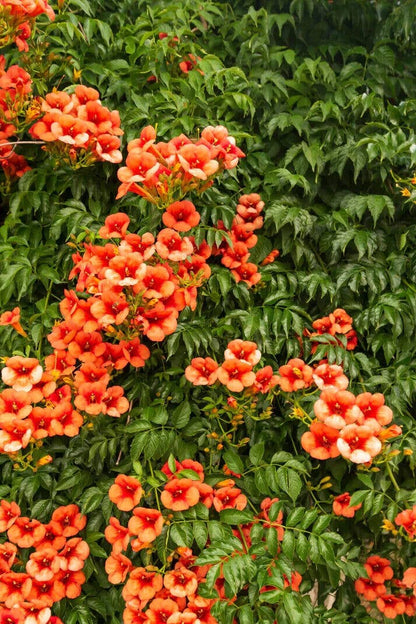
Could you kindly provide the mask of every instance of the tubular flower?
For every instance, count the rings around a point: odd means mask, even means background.
[[[330,389],[345,390],[349,384],[349,380],[343,372],[343,367],[325,362],[319,364],[313,371],[313,380],[320,390],[326,390]]]
[[[38,544],[42,541],[46,531],[43,525],[38,520],[20,516],[7,531],[7,534],[9,541],[15,544],[20,548],[28,548]]]
[[[140,507],[136,507],[133,511],[133,516],[129,519],[128,528],[130,535],[136,535],[141,542],[146,543],[150,543],[154,541],[157,536],[161,534],[164,522],[164,519],[160,511],[153,509],[144,508]]]
[[[252,366],[256,365],[259,361],[261,357],[261,353],[258,349],[256,343],[248,341],[244,341],[240,339],[232,340],[228,345],[224,353],[225,360],[238,359],[251,365]]]
[[[187,596],[188,597],[194,595],[198,587],[198,581],[195,573],[182,566],[166,574],[164,578],[164,585],[169,591],[171,595],[179,598]]]
[[[177,262],[185,260],[187,256],[192,255],[193,251],[193,247],[191,242],[188,237],[181,238],[175,230],[170,228],[165,228],[160,231],[157,237],[156,250],[159,255],[162,259],[166,259]]]
[[[367,573],[370,579],[376,583],[382,584],[387,580],[391,580],[393,577],[393,570],[390,565],[390,561],[386,558],[382,558],[376,555],[368,557],[364,565]]]
[[[23,329],[20,323],[20,307],[15,307],[12,311],[8,311],[4,312],[0,315],[0,326],[5,326],[9,325],[13,327],[16,331],[24,337],[28,335]]]
[[[338,450],[344,458],[349,459],[353,462],[358,464],[371,462],[373,458],[380,452],[382,446],[380,440],[373,435],[372,429],[366,426],[359,426],[354,423],[343,428],[337,441]]]
[[[350,493],[346,492],[335,497],[334,496],[333,504],[332,508],[335,515],[350,518],[354,517],[356,511],[362,507],[361,502],[357,505],[351,506],[350,504],[351,498]]]
[[[124,213],[118,213],[107,216],[105,220],[105,225],[100,228],[98,232],[99,236],[105,239],[118,238],[124,238],[127,232],[130,221],[129,217]]]
[[[198,357],[192,359],[190,365],[185,370],[185,378],[194,385],[212,385],[217,379],[218,364],[211,358],[202,358]]]
[[[86,517],[80,513],[78,506],[74,504],[60,507],[53,512],[51,520],[51,526],[56,528],[64,537],[72,537],[79,533],[86,525]]]
[[[102,105],[99,100],[99,93],[94,89],[78,85],[74,93],[70,95],[64,92],[55,92],[48,94],[41,101],[42,117],[28,130],[32,137],[46,142],[46,150],[71,166],[88,166],[97,161],[105,161],[115,163],[121,162],[122,155],[119,149],[121,143],[118,136],[124,133],[120,128],[120,119],[117,111],[111,111]]]
[[[187,200],[182,200],[171,204],[167,207],[162,217],[162,221],[167,228],[171,228],[179,232],[187,232],[200,223],[200,216],[193,203]]]
[[[217,512],[219,512],[224,509],[235,508],[233,509],[243,510],[247,505],[247,497],[243,494],[242,494],[240,489],[232,487],[221,487],[214,492],[213,505]]]
[[[310,431],[306,432],[302,435],[301,442],[302,447],[306,451],[313,457],[321,460],[338,457],[340,454],[337,444],[339,436],[339,431],[320,422],[313,422],[310,427]]]
[[[403,579],[402,581],[405,586],[409,588],[412,588],[415,595],[416,595],[416,568],[414,567],[409,567],[404,573]]]
[[[266,395],[274,387],[279,384],[279,380],[278,376],[273,374],[273,370],[271,366],[268,366],[256,371],[256,378],[254,383],[253,390],[255,393],[260,392]]]
[[[36,358],[26,358],[19,356],[16,356],[6,359],[6,365],[2,370],[2,379],[5,384],[10,386],[17,391],[27,392],[31,390],[33,386],[40,381],[43,373],[43,370]]]
[[[407,509],[399,513],[394,520],[397,526],[402,527],[405,532],[409,537],[410,539],[414,539],[416,535],[416,505],[414,505],[412,509]]]
[[[12,526],[21,515],[21,511],[18,505],[14,502],[9,503],[9,502],[5,500],[0,500],[0,532],[4,532]]]
[[[227,359],[217,370],[217,379],[232,392],[241,392],[246,387],[252,386],[254,383],[256,378],[255,374],[252,370],[252,365],[245,361],[240,360],[234,357],[235,358]]]
[[[130,535],[129,530],[125,527],[121,525],[118,519],[114,517],[110,517],[109,521],[109,525],[106,527],[104,532],[106,540],[112,545],[112,550],[113,554],[118,554],[127,549],[129,543]]]
[[[336,390],[331,388],[322,392],[319,399],[314,404],[314,412],[318,419],[328,425],[336,429],[341,429],[346,426],[356,422],[362,419],[362,412],[356,404],[356,397],[350,392],[343,390]]]
[[[290,359],[287,364],[279,368],[279,377],[278,382],[281,388],[285,392],[293,392],[304,388],[308,388],[312,383],[313,370],[310,366],[306,365],[304,361],[298,358]]]
[[[357,593],[363,595],[366,600],[372,601],[377,600],[377,598],[387,593],[385,585],[374,582],[373,580],[361,577],[355,581],[355,589]]]
[[[405,603],[400,597],[390,594],[384,594],[378,598],[376,604],[378,609],[388,618],[394,619],[398,615],[405,613],[406,607]]]
[[[163,576],[148,568],[136,567],[131,573],[122,593],[124,599],[128,602],[137,597],[142,602],[152,600],[155,596],[163,588]]]
[[[379,425],[384,426],[390,424],[393,418],[393,413],[391,409],[384,404],[385,400],[384,396],[380,393],[373,394],[366,392],[358,395],[356,398],[356,403],[364,417],[362,424],[369,424],[370,421],[374,419]]]
[[[121,583],[125,581],[129,572],[133,569],[133,565],[129,558],[125,556],[120,553],[115,553],[114,552],[106,559],[105,566],[105,570],[108,576],[109,582],[113,584],[117,584]]]
[[[168,618],[173,614],[179,611],[178,604],[174,600],[167,598],[168,599],[156,598],[150,603],[148,611],[146,613],[148,620],[148,624],[163,624],[168,621]]]
[[[160,498],[163,505],[168,509],[175,511],[183,511],[199,503],[200,495],[194,481],[190,479],[180,479],[174,478],[165,484],[163,491]]]
[[[143,490],[140,482],[135,478],[120,474],[116,477],[115,482],[110,488],[109,495],[110,500],[122,511],[131,511],[140,501],[143,494]]]

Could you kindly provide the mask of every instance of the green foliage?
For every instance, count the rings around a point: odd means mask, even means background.
[[[416,252],[415,206],[400,196],[393,176],[406,176],[416,168],[416,7],[413,0],[276,0],[228,2],[97,0],[67,0],[54,22],[42,25],[38,49],[24,57],[38,95],[43,95],[55,85],[66,89],[80,74],[82,83],[98,88],[104,105],[120,110],[125,145],[147,124],[157,125],[160,139],[184,132],[196,137],[207,124],[225,124],[247,154],[237,173],[227,173],[220,187],[194,199],[202,216],[203,234],[210,244],[221,244],[224,235],[213,227],[220,219],[229,227],[239,194],[258,191],[266,203],[265,224],[251,258],[258,264],[274,249],[281,251],[278,260],[262,269],[262,280],[254,289],[235,282],[229,271],[217,262],[194,310],[184,310],[175,333],[155,349],[144,370],[118,378],[134,405],[130,415],[115,423],[100,417],[76,439],[50,441],[47,448],[55,461],[34,473],[12,473],[10,462],[1,456],[2,477],[1,496],[14,499],[33,516],[46,521],[55,506],[77,501],[89,518],[87,539],[93,552],[84,596],[60,604],[56,613],[68,624],[119,623],[124,604],[117,589],[110,587],[102,565],[108,549],[101,536],[112,512],[106,493],[116,474],[143,468],[151,492],[163,483],[164,475],[156,470],[170,455],[209,462],[214,480],[219,481],[223,464],[242,477],[237,484],[258,507],[264,497],[279,497],[284,515],[285,536],[279,541],[276,530],[253,524],[247,553],[232,531],[254,519],[251,511],[224,510],[216,521],[203,508],[179,514],[156,544],[161,562],[176,546],[194,547],[200,565],[212,564],[204,591],[209,597],[222,565],[227,599],[239,593],[237,602],[218,601],[212,613],[222,622],[278,624],[374,622],[358,602],[353,586],[370,542],[374,552],[393,557],[396,546],[381,530],[382,519],[394,520],[403,502],[414,503],[414,459],[401,453],[405,447],[416,453],[413,416],[416,392]],[[344,461],[311,462],[300,449],[301,425],[284,417],[284,401],[274,403],[272,417],[243,422],[247,444],[216,449],[210,436],[215,429],[212,409],[222,409],[200,388],[190,388],[182,372],[195,355],[220,358],[228,340],[239,337],[257,342],[266,362],[276,369],[291,357],[311,355],[298,339],[313,320],[341,307],[351,314],[360,340],[357,352],[348,352],[323,335],[311,360],[342,363],[355,391],[383,392],[405,434],[397,448],[401,454],[388,465],[401,489],[397,493],[386,472],[350,470]],[[114,201],[118,184],[115,165],[99,163],[78,172],[54,166],[36,146],[29,147],[28,158],[32,168],[2,200],[0,220],[0,311],[19,305],[38,354],[54,321],[71,264],[71,242],[84,240],[111,212],[126,211],[139,234],[161,221],[136,195]],[[363,503],[356,523],[331,516],[332,496],[349,490],[354,504]],[[3,327],[0,336],[1,356],[24,351],[24,341]],[[300,595],[283,586],[295,568],[303,577]],[[197,68],[184,75],[178,65],[189,53],[199,58]],[[412,545],[402,543],[401,558],[415,562]],[[320,488],[321,480],[330,474],[333,489]],[[7,49],[8,62],[17,62],[17,51]],[[307,594],[318,592],[314,604]],[[259,593],[269,583],[273,589]]]

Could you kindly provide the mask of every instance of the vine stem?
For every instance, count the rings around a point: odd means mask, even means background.
[[[391,481],[396,491],[399,492],[400,490],[400,488],[393,474],[390,464],[388,462],[386,463],[387,471],[388,473]]]

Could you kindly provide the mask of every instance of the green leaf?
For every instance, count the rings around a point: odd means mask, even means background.
[[[288,494],[293,501],[296,501],[302,489],[302,483],[301,479],[297,473],[293,470],[285,467],[282,467],[277,470],[277,482],[280,489],[284,492]]]

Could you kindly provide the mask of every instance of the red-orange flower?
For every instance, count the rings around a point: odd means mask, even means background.
[[[235,339],[228,344],[224,354],[225,360],[236,359],[246,362],[252,366],[256,365],[260,361],[261,353],[255,342],[240,340],[242,339]]]
[[[313,370],[310,366],[306,365],[304,361],[298,358],[290,359],[287,364],[279,368],[279,378],[278,382],[281,388],[285,392],[293,392],[304,388],[308,388],[312,383]]]
[[[278,384],[278,376],[273,374],[273,370],[271,366],[267,366],[256,371],[256,378],[254,383],[253,390],[255,393],[259,392],[264,394],[267,393],[274,387]]]
[[[113,554],[118,554],[122,551],[127,549],[129,542],[130,535],[129,530],[125,527],[121,525],[118,519],[114,517],[110,517],[109,521],[109,525],[106,527],[104,532],[106,540],[113,546],[112,550]]]
[[[21,512],[20,507],[14,502],[9,502],[5,500],[0,500],[0,532],[4,532],[11,527],[20,516]]]
[[[6,311],[0,315],[0,326],[5,326],[9,325],[13,327],[18,333],[27,338],[27,333],[23,329],[20,323],[20,307],[16,307],[11,311]]]
[[[106,390],[106,385],[101,382],[95,382],[93,383],[84,383],[78,388],[78,392],[74,402],[76,407],[80,410],[92,415],[96,415],[101,413],[105,413],[106,409],[106,405],[104,401]]]
[[[139,503],[143,493],[143,490],[140,482],[136,478],[121,474],[116,477],[115,482],[110,488],[108,495],[111,501],[122,511],[130,511]]]
[[[414,593],[416,592],[416,567],[409,567],[409,568],[405,570],[402,581],[405,586],[409,588],[412,588]]]
[[[53,512],[50,524],[58,531],[60,530],[62,535],[65,537],[71,537],[75,535],[86,526],[86,516],[81,514],[78,506],[74,504],[71,504],[66,506],[62,506],[58,508]]]
[[[366,600],[373,601],[387,592],[386,588],[384,584],[375,583],[373,580],[362,577],[355,581],[355,589],[358,594],[362,594]]]
[[[162,217],[162,221],[167,228],[171,228],[179,232],[184,232],[188,231],[194,227],[197,226],[200,220],[200,216],[193,203],[187,200],[178,201],[171,204],[167,207]]]
[[[376,603],[378,608],[387,618],[394,619],[398,615],[405,613],[406,607],[405,603],[400,597],[389,594],[384,594],[378,598]]]
[[[358,464],[371,462],[372,458],[381,451],[382,445],[379,439],[373,435],[373,431],[370,427],[351,424],[343,428],[340,432],[340,436],[337,442],[338,449],[343,457],[353,462]]]
[[[234,358],[225,360],[225,361],[217,370],[217,375],[218,379],[222,384],[226,385],[229,390],[233,392],[241,392],[246,387],[252,386],[254,383],[256,378],[255,374],[252,370],[252,365],[245,361],[240,360],[234,357]]]
[[[63,585],[65,592],[65,598],[73,599],[81,595],[81,587],[84,583],[86,579],[84,574],[82,571],[78,571],[62,570],[58,576],[59,583]],[[52,622],[48,623],[49,624],[53,624]]]
[[[127,231],[130,220],[128,216],[124,213],[119,213],[113,214],[106,217],[105,221],[105,225],[100,228],[98,232],[99,236],[105,239],[116,238],[123,238]]]
[[[306,432],[302,435],[301,442],[303,449],[309,453],[314,458],[322,460],[336,457],[340,455],[340,452],[337,446],[337,441],[339,437],[339,431],[320,422],[313,422],[310,427],[310,431]]]
[[[133,565],[130,559],[120,553],[117,553],[113,552],[106,560],[105,565],[105,570],[108,576],[109,582],[113,584],[118,584],[124,582],[129,572],[133,569]]]
[[[212,385],[217,379],[218,364],[210,357],[204,358],[198,357],[192,359],[190,365],[185,370],[185,378],[194,385]]]
[[[368,424],[369,419],[374,419],[382,426],[388,425],[392,421],[393,415],[393,411],[389,407],[385,405],[385,399],[382,393],[378,393],[372,394],[368,392],[360,394],[356,397],[356,404],[364,415],[365,422],[361,424]]]
[[[163,588],[163,580],[162,575],[157,573],[151,569],[140,567],[136,567],[131,573],[122,593],[124,599],[128,602],[136,597],[142,601],[149,601]]]
[[[85,561],[89,555],[90,550],[88,544],[79,537],[74,537],[69,539],[64,547],[60,552],[60,556],[65,558],[67,563],[67,570],[76,572],[82,569]]]
[[[334,388],[338,390],[344,390],[348,387],[349,381],[343,371],[342,367],[334,364],[330,364],[326,362],[322,362],[313,371],[313,379],[316,385],[322,390],[327,390],[331,388]]]
[[[33,385],[38,383],[41,379],[43,371],[36,358],[26,358],[19,356],[16,356],[6,359],[6,365],[2,370],[2,379],[5,384],[11,386],[14,390],[27,392],[30,391]]]
[[[65,560],[59,556],[56,550],[50,547],[46,547],[38,551],[31,554],[29,560],[26,565],[26,571],[31,577],[40,582],[52,580],[56,575],[66,564]]]
[[[414,505],[412,509],[407,509],[401,512],[397,515],[395,519],[395,523],[399,526],[403,527],[404,530],[409,536],[412,540],[416,535],[416,505]]]
[[[152,509],[140,507],[136,507],[133,511],[133,515],[130,519],[128,525],[128,529],[131,535],[137,535],[140,541],[147,543],[150,543],[155,540],[157,536],[161,534],[164,522],[161,512],[156,509]]]
[[[258,283],[261,279],[261,275],[258,271],[258,267],[254,263],[246,262],[231,270],[232,273],[237,283],[241,281],[245,282],[249,287],[254,285]],[[248,246],[248,241],[246,241],[246,245]]]
[[[393,577],[393,570],[390,565],[390,561],[388,559],[379,557],[377,554],[372,556],[368,557],[364,565],[367,573],[370,579],[376,583],[383,583],[387,580],[391,580]]]
[[[0,575],[6,572],[10,571],[16,558],[18,551],[17,547],[13,544],[9,542],[5,542],[0,545]]]
[[[185,260],[187,256],[193,255],[193,246],[188,237],[181,238],[175,230],[171,228],[165,228],[160,231],[157,237],[156,250],[160,257],[164,259],[168,259],[176,262]]]
[[[347,425],[359,422],[363,417],[362,412],[356,404],[356,398],[351,392],[344,390],[338,390],[333,388],[329,388],[321,393],[320,397],[314,404],[314,411],[317,418],[329,426],[337,429],[341,429]]]
[[[171,480],[164,486],[164,490],[161,495],[161,502],[166,508],[175,511],[183,511],[197,504],[200,498],[199,490],[195,486],[195,482],[190,479],[177,479],[175,478]]]
[[[169,591],[171,595],[179,598],[187,596],[188,597],[194,595],[198,587],[198,581],[195,573],[182,566],[165,574],[164,581],[164,585]]]
[[[46,531],[43,525],[36,519],[31,520],[27,517],[19,517],[8,530],[7,534],[9,541],[16,544],[21,548],[28,548],[38,544],[42,541]]]
[[[242,510],[246,507],[247,503],[247,497],[243,494],[242,494],[240,489],[232,487],[221,487],[214,492],[213,504],[215,509],[219,512],[224,509],[234,508],[235,509]]]
[[[28,598],[32,588],[32,579],[27,573],[6,572],[0,576],[0,603],[4,603],[6,607],[11,608],[16,604],[19,605],[20,603]]]
[[[184,170],[192,176],[200,179],[205,180],[216,172],[218,168],[218,161],[211,159],[211,152],[206,146],[202,145],[187,144],[180,148],[177,155],[180,162]]]
[[[357,505],[353,506],[350,505],[351,498],[350,493],[346,492],[335,497],[333,501],[333,511],[335,515],[350,518],[354,517],[356,511],[362,507],[361,502]]]

